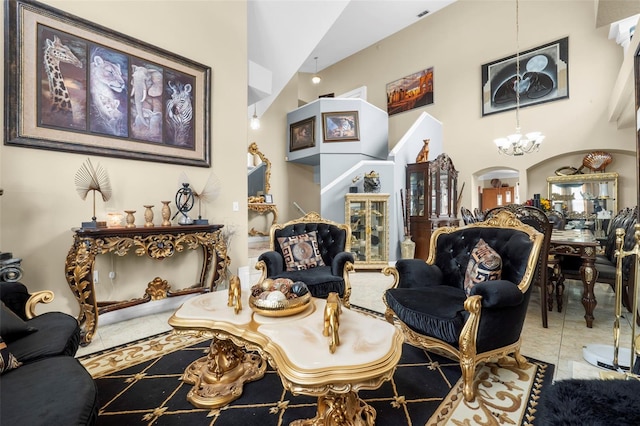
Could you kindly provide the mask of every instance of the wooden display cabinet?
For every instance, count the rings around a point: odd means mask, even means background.
[[[352,233],[351,244],[351,250],[355,258],[355,268],[362,269],[381,269],[387,266],[389,261],[388,218],[388,204],[389,194],[358,193],[356,194],[346,194],[345,199],[345,218],[349,221]]]
[[[444,152],[433,161],[420,163],[408,164],[406,172],[407,209],[406,214],[408,218],[410,235],[416,244],[415,259],[427,259],[429,252],[429,247],[432,230],[439,227],[448,226],[458,226],[459,222],[457,215],[457,178],[458,174],[450,158]]]

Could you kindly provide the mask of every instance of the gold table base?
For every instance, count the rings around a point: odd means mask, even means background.
[[[316,418],[296,420],[290,423],[290,426],[335,426],[342,425],[365,426],[375,426],[376,410],[359,398],[356,392],[351,391],[344,394],[336,394],[331,392],[318,398],[317,411]]]
[[[187,367],[181,379],[186,383],[194,385],[187,395],[187,400],[196,407],[209,409],[222,407],[241,396],[244,384],[248,382],[258,380],[264,376],[267,364],[260,356],[250,353],[246,353],[240,348],[228,340],[220,340],[214,337],[208,355],[195,361]]]

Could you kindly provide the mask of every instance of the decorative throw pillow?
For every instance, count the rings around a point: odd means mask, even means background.
[[[30,326],[17,315],[3,303],[0,303],[0,336],[3,336],[6,340],[10,342],[27,334],[37,331],[37,329]]]
[[[17,368],[22,365],[9,350],[6,344],[0,335],[0,374],[2,374],[13,369]]]
[[[493,280],[499,280],[501,276],[502,261],[500,255],[493,249],[481,238],[472,250],[471,255],[466,271],[464,283],[464,290],[468,296],[475,285],[481,282]]]
[[[289,237],[279,237],[278,242],[282,251],[287,271],[302,270],[325,265],[319,251],[316,235],[316,231]]]

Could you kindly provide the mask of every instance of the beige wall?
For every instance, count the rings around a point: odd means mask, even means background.
[[[477,184],[472,177],[478,172],[508,168],[519,171],[522,199],[531,198],[533,193],[546,193],[546,177],[554,174],[557,164],[579,166],[585,153],[596,150],[606,150],[614,153],[614,162],[607,171],[616,171],[623,175],[625,184],[621,186],[621,206],[636,205],[635,162],[635,135],[632,128],[618,129],[616,124],[608,121],[609,100],[623,57],[622,48],[608,38],[609,27],[595,28],[595,1],[575,0],[557,1],[532,0],[520,1],[520,49],[523,51],[569,36],[569,98],[521,109],[521,124],[524,132],[536,130],[542,131],[546,137],[540,152],[518,158],[500,156],[492,140],[515,131],[515,111],[505,112],[481,117],[481,65],[514,54],[516,50],[515,2],[497,1],[460,0],[408,28],[320,72],[323,79],[317,92],[341,94],[361,86],[367,86],[369,102],[386,110],[386,84],[417,71],[434,66],[435,101],[432,105],[392,116],[389,121],[389,148],[393,147],[424,110],[444,123],[444,150],[450,156],[460,173],[458,187],[466,183],[461,205],[478,207]],[[301,88],[299,93],[310,94],[309,88]],[[309,84],[306,75],[301,84]],[[291,103],[290,108],[295,109],[298,105]],[[556,159],[547,164],[547,159]]]
[[[213,171],[221,182],[221,193],[217,199],[203,208],[203,216],[213,223],[222,223],[237,229],[231,245],[232,272],[247,264],[246,159],[247,119],[246,115],[247,83],[247,37],[245,1],[96,1],[46,1],[52,6],[209,66],[212,70],[212,168],[204,168],[90,156],[94,164],[99,163],[109,172],[114,197],[107,203],[97,202],[97,219],[104,219],[108,210],[136,209],[137,225],[143,225],[143,204],[155,204],[156,219],[160,217],[160,200],[173,200],[178,187],[180,173],[185,172],[196,187],[203,186]],[[74,175],[88,156],[1,145],[0,150],[0,185],[5,191],[0,200],[0,250],[12,252],[23,259],[24,275],[23,281],[31,291],[50,289],[56,293],[56,300],[44,310],[60,310],[75,314],[78,308],[65,280],[64,270],[65,258],[72,241],[72,229],[92,217],[91,200],[83,201],[75,191]],[[192,284],[197,281],[198,252],[192,251],[186,256],[179,255],[169,261],[158,262],[130,255],[126,258],[115,258],[113,266],[108,256],[101,256],[99,294],[115,299],[132,295],[141,298],[147,282],[159,275],[177,286],[181,283]],[[112,267],[118,273],[113,288],[106,276]],[[240,202],[240,211],[232,211],[233,200]]]

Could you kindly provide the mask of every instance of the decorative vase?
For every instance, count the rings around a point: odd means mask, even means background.
[[[171,210],[169,206],[170,202],[172,201],[160,201],[163,205],[161,211],[162,218],[163,220],[161,225],[164,226],[171,226],[170,218],[171,214]]]
[[[134,228],[135,226],[135,220],[134,213],[136,213],[136,211],[134,210],[125,210],[125,213],[127,213],[126,220],[126,227],[129,228]]]
[[[413,259],[415,254],[415,249],[416,243],[411,240],[411,236],[409,235],[405,235],[405,239],[400,243],[401,245],[401,257],[404,259]]]
[[[147,227],[152,227],[154,226],[153,222],[154,214],[152,208],[155,206],[151,205],[144,205],[145,209],[146,209],[144,214],[145,222],[144,226]]]

